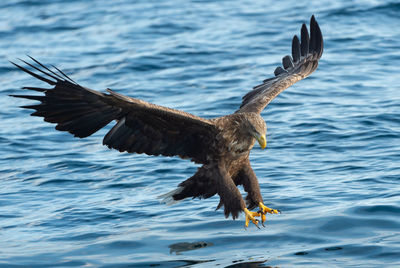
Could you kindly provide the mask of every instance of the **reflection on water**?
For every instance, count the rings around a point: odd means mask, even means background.
[[[187,251],[194,250],[210,246],[214,245],[212,243],[202,242],[195,242],[191,243],[185,242],[179,242],[181,243],[176,243],[169,246],[171,255],[173,253],[177,254],[175,255],[180,255],[182,251],[183,252]]]

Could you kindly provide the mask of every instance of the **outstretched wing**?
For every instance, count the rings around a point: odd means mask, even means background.
[[[283,67],[277,67],[274,73],[275,77],[264,80],[263,83],[257,86],[243,97],[241,106],[237,112],[255,112],[259,113],[279,94],[287,88],[311,74],[318,67],[318,62],[323,52],[323,38],[319,27],[313,15],[310,21],[310,37],[307,28],[305,24],[302,25],[301,32],[301,44],[296,34],[293,38],[292,45],[292,57],[288,55],[282,59]]]
[[[17,64],[13,63],[17,67],[38,79],[54,86],[50,89],[31,87],[22,88],[44,93],[44,95],[11,95],[17,97],[40,101],[40,104],[25,106],[21,107],[36,110],[32,115],[43,117],[45,121],[56,124],[56,130],[67,131],[77,137],[83,138],[91,135],[111,122],[116,119],[117,123],[104,137],[103,143],[111,148],[132,153],[145,153],[150,155],[179,156],[183,158],[190,158],[193,162],[203,163],[207,162],[207,157],[213,148],[212,143],[216,135],[216,128],[210,121],[185,112],[160,106],[119,94],[108,89],[108,93],[103,93],[80,86],[59,69],[51,70],[36,60],[31,58],[37,64],[36,66],[25,61],[23,62],[42,74],[40,75]]]

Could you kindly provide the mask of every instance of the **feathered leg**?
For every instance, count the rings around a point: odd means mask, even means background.
[[[248,194],[246,198],[247,208],[252,209],[258,206],[259,208],[258,214],[259,212],[262,220],[262,224],[265,222],[267,213],[276,214],[281,211],[274,209],[272,209],[264,205],[260,190],[259,184],[256,176],[248,161],[234,178],[235,184],[238,185],[243,185],[244,189]]]
[[[223,164],[219,163],[214,172],[215,180],[217,187],[217,191],[220,197],[220,202],[217,209],[224,205],[225,218],[232,214],[233,219],[237,218],[240,211],[244,212],[246,218],[245,225],[247,228],[250,221],[258,227],[258,220],[254,218],[261,215],[257,212],[252,212],[247,209],[244,201],[241,195],[232,178],[230,177]]]
[[[252,212],[247,209],[244,201],[240,193],[232,179],[228,174],[223,165],[211,164],[213,165],[204,165],[190,178],[179,184],[178,188],[175,190],[162,196],[164,202],[170,204],[188,197],[196,198],[208,198],[218,193],[220,197],[220,202],[216,209],[218,209],[223,206],[225,217],[227,217],[231,214],[233,219],[237,219],[241,211],[245,212],[246,222],[245,224],[247,228],[250,221],[258,227],[258,220],[254,218],[261,215],[257,212]]]

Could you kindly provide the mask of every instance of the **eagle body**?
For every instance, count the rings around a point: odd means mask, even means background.
[[[251,194],[247,199],[249,208],[254,208],[262,199],[257,179],[251,169],[249,159],[250,151],[255,144],[256,138],[251,135],[251,129],[259,129],[261,133],[266,133],[266,124],[260,115],[256,113],[236,113],[229,115],[209,120],[219,129],[214,139],[219,149],[216,155],[211,151],[207,162],[190,178],[183,182],[179,186],[178,191],[174,191],[169,195],[164,195],[166,203],[169,197],[176,201],[190,197],[195,198],[207,198],[217,194],[222,198],[217,209],[224,205],[224,211],[226,218],[231,214],[234,219],[238,217],[240,211],[242,211],[246,206],[236,185],[244,185],[246,190],[251,190]],[[227,202],[230,206],[226,206]]]
[[[57,130],[66,131],[80,138],[88,137],[112,122],[116,122],[103,139],[103,144],[121,152],[136,153],[157,156],[178,156],[183,159],[188,159],[201,165],[196,173],[191,177],[179,184],[177,189],[165,195],[165,201],[175,201],[187,198],[208,198],[217,194],[221,197],[217,208],[224,207],[225,217],[232,215],[233,219],[237,218],[240,212],[245,212],[247,226],[250,220],[258,226],[255,217],[260,216],[263,224],[266,213],[278,213],[264,205],[258,181],[249,161],[250,152],[257,140],[263,150],[266,145],[266,124],[260,114],[267,105],[282,91],[311,74],[317,67],[323,51],[323,41],[321,31],[313,15],[310,21],[310,35],[304,23],[301,28],[301,37],[294,36],[292,40],[292,56],[283,56],[282,67],[275,68],[274,77],[267,79],[243,96],[239,109],[232,114],[212,119],[205,119],[183,111],[157,105],[135,98],[125,96],[109,89],[104,93],[81,86],[55,66],[49,68],[30,56],[33,63],[21,60],[28,68],[12,62],[19,69],[52,86],[52,88],[22,87],[24,89],[41,93],[41,95],[10,95],[15,97],[38,101],[40,103],[21,107],[36,110],[30,115],[43,117],[46,122],[55,123]],[[237,185],[242,185],[247,194],[244,201]],[[258,206],[259,212],[248,211]]]

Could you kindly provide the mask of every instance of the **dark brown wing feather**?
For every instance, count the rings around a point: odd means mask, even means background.
[[[266,80],[244,96],[240,109],[236,112],[255,112],[259,113],[279,94],[287,88],[311,74],[318,67],[318,62],[323,52],[323,39],[322,34],[314,16],[312,16],[310,22],[310,29],[311,37],[309,37],[307,28],[305,24],[302,25],[301,32],[301,44],[297,36],[294,36],[292,43],[292,57],[288,55],[284,57],[282,61],[283,67],[277,67],[274,73],[275,77]]]
[[[56,129],[62,131],[67,131],[77,137],[83,138],[91,135],[111,122],[117,119],[117,124],[108,132],[103,141],[104,144],[111,148],[132,153],[145,153],[150,155],[179,156],[183,158],[189,158],[198,163],[204,163],[208,161],[208,156],[212,151],[217,129],[210,121],[184,112],[152,104],[141,100],[128,97],[109,90],[108,93],[103,93],[80,86],[57,68],[58,74],[32,58],[39,67],[24,61],[24,63],[42,74],[40,75],[17,64],[13,64],[36,78],[54,86],[50,89],[31,87],[23,87],[26,89],[45,93],[42,95],[12,95],[12,96],[40,101],[40,104],[23,106],[25,108],[37,110],[31,115],[43,117],[45,121],[57,124]]]
[[[149,103],[138,99],[130,98],[108,90],[111,96],[120,102],[125,102],[125,112],[116,125],[108,132],[103,141],[104,145],[123,151],[156,155],[172,156],[177,155],[183,158],[190,158],[194,161],[200,163],[205,163],[209,160],[208,156],[214,153],[215,144],[214,144],[217,133],[217,129],[209,120],[201,118],[185,112]]]

